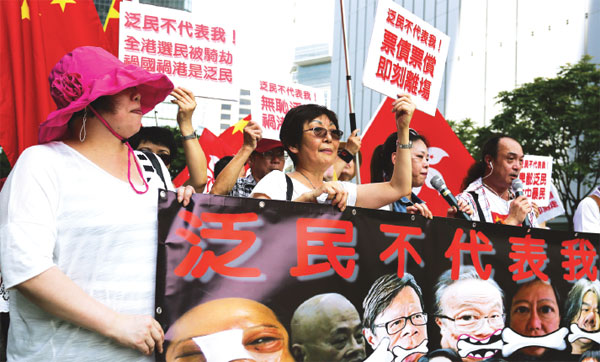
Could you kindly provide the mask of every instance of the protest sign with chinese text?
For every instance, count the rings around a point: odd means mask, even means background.
[[[236,81],[235,65],[236,61],[236,31],[231,25],[215,21],[211,14],[198,11],[192,14],[187,12],[133,2],[122,2],[121,6],[119,46],[119,58],[127,64],[135,64],[149,71],[167,74],[176,86],[181,86],[191,89],[196,96],[203,96],[212,98],[235,99],[239,98],[239,89],[235,87]]]
[[[550,201],[550,189],[552,170],[552,157],[544,156],[525,155],[523,162],[523,166],[520,172],[519,177],[524,185],[523,191],[528,198],[539,206],[544,207],[548,206]]]
[[[324,94],[322,90],[300,84],[270,81],[266,80],[258,80],[251,90],[252,105],[251,112],[253,120],[262,126],[263,131],[262,138],[279,140],[279,131],[284,118],[286,114],[290,109],[302,104],[314,103],[324,105]]]
[[[450,40],[448,36],[391,0],[380,0],[377,8],[374,25],[363,75],[363,85],[392,98],[396,98],[398,94],[410,94],[418,109],[431,115],[435,115]]]
[[[558,191],[552,182],[550,182],[550,191],[549,202],[547,206],[540,206],[539,209],[540,213],[537,218],[537,221],[540,223],[553,219],[561,215],[565,214],[565,210],[562,202],[560,199]]]

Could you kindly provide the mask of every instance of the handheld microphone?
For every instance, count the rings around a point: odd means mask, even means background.
[[[457,211],[457,215],[467,220],[467,221],[471,221],[470,216],[466,213],[460,210],[456,198],[452,194],[445,184],[445,183],[441,176],[437,175],[430,180],[431,184],[442,196],[450,206],[456,207]]]
[[[512,181],[512,187],[513,191],[517,197],[524,195],[523,189],[523,185],[522,181],[518,178],[517,178]],[[523,226],[530,228],[532,227],[529,219],[527,214],[523,222]]]

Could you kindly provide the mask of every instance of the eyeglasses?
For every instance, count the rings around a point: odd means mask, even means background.
[[[335,140],[339,141],[343,135],[343,131],[337,129],[329,130],[323,127],[314,127],[303,131],[305,132],[312,131],[316,137],[324,138],[327,137],[327,133],[331,134],[332,139]]]
[[[166,167],[167,166],[170,164],[171,160],[171,156],[172,155],[168,154],[161,153],[156,155],[161,158]]]
[[[489,316],[482,316],[475,313],[473,314],[464,314],[453,318],[443,315],[435,315],[439,318],[444,318],[449,320],[453,322],[458,330],[465,332],[471,332],[479,330],[483,325],[483,324],[486,319],[491,328],[500,329],[504,327],[505,321],[505,314],[501,314],[497,313]]]
[[[284,150],[282,149],[271,149],[273,150],[266,151],[261,153],[262,156],[267,159],[271,159],[275,157],[279,158],[283,158],[284,156]]]
[[[427,313],[419,312],[406,317],[400,317],[382,324],[375,324],[374,327],[385,327],[386,331],[388,335],[392,335],[400,332],[406,325],[408,319],[415,326],[421,326],[427,324]]]

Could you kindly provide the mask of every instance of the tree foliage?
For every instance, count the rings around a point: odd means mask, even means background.
[[[1,147],[0,148],[0,179],[7,177],[11,170],[11,166],[6,155],[3,151]]]
[[[171,163],[169,171],[173,179],[186,167],[186,162],[181,133],[178,127],[163,126],[171,131],[175,138],[175,142],[177,146],[177,151],[175,155],[172,155]]]
[[[511,91],[500,92],[497,98],[503,108],[501,112],[491,120],[491,124],[487,127],[475,128],[469,119],[458,122],[451,122],[451,126],[475,158],[479,160],[479,148],[493,131],[510,135],[520,142],[525,154],[552,156],[554,160],[552,178],[566,207],[566,212],[569,223],[572,228],[572,215],[579,202],[598,183],[600,176],[600,66],[591,62],[591,57],[586,55],[578,63],[563,65],[555,78],[537,78],[532,82],[526,83]]]

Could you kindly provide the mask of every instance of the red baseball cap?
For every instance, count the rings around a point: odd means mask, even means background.
[[[275,148],[282,147],[283,149],[283,144],[278,140],[266,139],[264,138],[259,141],[255,151],[261,153],[271,150]]]

